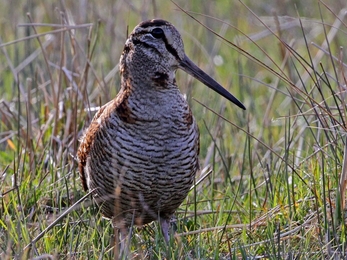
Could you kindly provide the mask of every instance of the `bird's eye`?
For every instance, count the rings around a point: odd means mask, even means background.
[[[158,28],[154,28],[151,32],[152,36],[158,39],[161,38],[165,37],[164,36],[164,33],[162,29]]]

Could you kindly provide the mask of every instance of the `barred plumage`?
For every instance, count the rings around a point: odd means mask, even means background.
[[[146,224],[154,220],[161,219],[165,240],[168,241],[168,225],[170,217],[186,197],[192,184],[198,168],[199,142],[199,132],[196,122],[186,101],[176,86],[175,72],[179,67],[192,75],[242,108],[244,108],[241,103],[189,60],[184,53],[183,43],[177,30],[169,23],[163,20],[155,19],[140,24],[135,28],[127,40],[120,60],[121,90],[117,97],[102,107],[94,117],[83,137],[78,152],[80,177],[85,190],[94,190],[93,196],[105,217],[112,219],[114,225],[120,228],[126,228],[132,224],[139,225]]]

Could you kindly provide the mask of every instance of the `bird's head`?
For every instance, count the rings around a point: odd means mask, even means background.
[[[183,42],[180,34],[172,24],[164,20],[158,19],[151,20],[142,22],[134,28],[126,42],[120,61],[120,70],[123,77],[132,77],[133,82],[137,80],[141,80],[147,86],[154,82],[153,85],[165,88],[167,86],[175,86],[175,71],[179,68],[183,70],[197,79],[241,108],[245,109],[244,105],[213,79],[192,62],[185,54]]]

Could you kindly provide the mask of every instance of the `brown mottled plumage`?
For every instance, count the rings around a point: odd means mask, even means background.
[[[186,197],[192,184],[198,168],[199,140],[199,132],[196,122],[186,101],[177,87],[174,74],[179,67],[239,106],[245,108],[239,101],[190,61],[185,54],[182,40],[177,30],[167,21],[156,19],[140,23],[133,31],[126,42],[120,59],[121,89],[117,97],[102,107],[94,117],[89,127],[82,138],[78,153],[80,175],[84,189],[94,190],[93,196],[105,217],[112,219],[115,226],[124,229],[133,224],[142,225],[160,218],[165,241],[169,239],[168,233],[169,219]]]

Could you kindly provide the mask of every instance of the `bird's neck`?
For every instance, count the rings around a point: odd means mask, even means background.
[[[118,96],[120,102],[130,116],[138,120],[149,121],[163,120],[167,115],[175,113],[179,116],[180,113],[185,113],[187,109],[186,101],[175,84],[172,84],[164,79],[158,74],[157,81],[150,80],[138,81],[131,77],[122,77],[122,89]],[[180,109],[176,110],[178,106]]]

